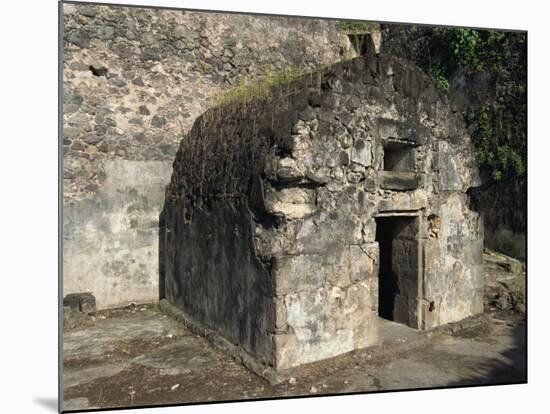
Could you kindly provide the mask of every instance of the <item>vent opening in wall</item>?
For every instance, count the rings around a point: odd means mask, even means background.
[[[419,176],[415,172],[415,148],[410,142],[396,141],[387,141],[383,147],[383,170],[379,174],[379,184],[382,189],[396,191],[410,191],[419,188],[420,184]]]
[[[384,146],[383,161],[383,167],[384,171],[407,172],[413,172],[415,167],[414,162],[415,157],[414,152],[414,147],[409,144],[390,141]]]

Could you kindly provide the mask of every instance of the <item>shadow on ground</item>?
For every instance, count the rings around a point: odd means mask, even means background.
[[[511,342],[509,348],[501,352],[498,358],[490,358],[480,364],[473,370],[472,375],[452,382],[447,385],[451,387],[473,385],[490,385],[520,383],[527,383],[527,377],[526,331],[526,325],[525,320],[520,320],[514,326],[510,327],[509,337]]]
[[[389,324],[388,337],[392,342],[382,346],[361,350],[304,366],[290,380],[277,385],[271,385],[225,355],[215,350],[204,338],[196,336],[181,324],[160,313],[155,306],[141,306],[99,314],[93,323],[64,333],[64,410],[95,408],[123,407],[297,396],[319,394],[333,394],[472,385],[481,385],[526,382],[525,347],[525,321],[517,315],[495,313],[483,317],[478,324],[458,329],[429,333],[409,332],[410,329]]]
[[[34,402],[43,407],[44,407],[53,412],[58,412],[58,399],[56,398],[36,398],[35,397]]]

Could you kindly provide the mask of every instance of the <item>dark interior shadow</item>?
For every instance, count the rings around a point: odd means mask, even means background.
[[[44,398],[40,397],[38,398],[34,398],[34,402],[48,409],[49,410],[57,413],[59,410],[58,403],[58,399],[56,398]]]
[[[165,254],[166,256],[165,247],[165,208],[164,205],[159,217],[159,234],[158,251],[159,273],[159,290],[158,294],[159,296],[159,300],[165,298],[165,282],[166,278],[165,273]]]
[[[456,387],[472,385],[493,385],[527,383],[527,361],[526,338],[526,320],[514,327],[512,333],[514,341],[512,347],[501,354],[508,362],[493,358],[484,363],[479,365],[471,375],[446,385],[446,387]]]

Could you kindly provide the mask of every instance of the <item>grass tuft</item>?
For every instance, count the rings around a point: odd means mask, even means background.
[[[236,85],[230,89],[222,93],[216,98],[215,102],[217,106],[224,106],[233,103],[248,103],[260,99],[266,98],[270,95],[272,87],[286,85],[296,80],[304,77],[313,73],[311,68],[303,66],[292,66],[275,73],[267,72],[266,75],[258,79],[248,79],[245,77],[240,77],[237,81]]]
[[[365,22],[353,21],[349,21],[343,20],[345,21],[339,21],[338,23],[338,27],[343,31],[347,33],[364,33],[369,32],[370,28],[371,28],[369,23]]]

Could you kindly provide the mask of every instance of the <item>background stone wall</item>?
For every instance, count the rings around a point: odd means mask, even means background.
[[[335,22],[313,19],[250,16],[111,6],[72,5],[63,4],[63,88],[64,110],[63,135],[64,263],[64,294],[89,291],[96,295],[98,309],[158,299],[158,219],[177,147],[182,137],[197,117],[213,104],[220,93],[238,82],[240,77],[256,78],[291,67],[313,67],[334,62],[351,53],[351,45]]]

